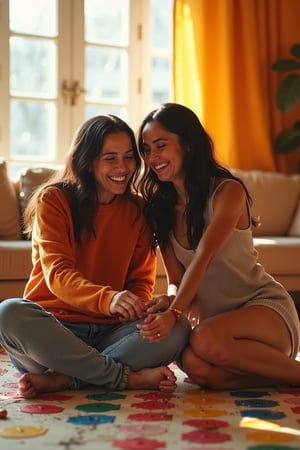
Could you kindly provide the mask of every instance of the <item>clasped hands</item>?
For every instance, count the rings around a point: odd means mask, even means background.
[[[168,336],[175,322],[174,315],[167,312],[170,302],[169,297],[166,295],[159,296],[149,301],[145,301],[126,289],[114,295],[110,307],[110,312],[113,314],[119,314],[121,322],[130,322],[135,320],[144,318],[144,322],[137,325],[137,327],[143,338],[151,342],[156,342]]]

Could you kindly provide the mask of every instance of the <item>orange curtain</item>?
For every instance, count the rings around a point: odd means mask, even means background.
[[[288,172],[297,172],[296,167],[300,152],[287,155],[275,155],[273,145],[276,135],[295,120],[295,112],[282,114],[275,106],[275,92],[281,75],[271,70],[271,63],[277,59],[290,56],[290,48],[292,44],[300,42],[300,0],[174,0],[174,98],[176,102],[182,103],[194,110],[213,139],[215,144],[216,154],[221,162],[228,166],[248,170],[255,169]]]

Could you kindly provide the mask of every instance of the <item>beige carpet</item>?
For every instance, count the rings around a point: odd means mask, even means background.
[[[151,391],[137,391],[109,392],[98,389],[88,389],[81,391],[67,391],[44,396],[31,400],[20,399],[17,388],[17,374],[3,350],[0,354],[0,415],[7,413],[7,418],[0,418],[0,450],[55,450],[97,450],[115,449],[150,450],[162,449],[175,450],[276,450],[300,450],[300,389],[289,387],[274,389],[264,389],[214,392],[201,390],[198,386],[189,383],[184,374],[174,366],[178,380],[178,387],[174,394],[167,394]]]

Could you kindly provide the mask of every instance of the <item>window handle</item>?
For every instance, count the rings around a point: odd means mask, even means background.
[[[67,80],[63,80],[62,83],[62,91],[63,103],[65,104],[69,103],[69,98],[71,98],[72,93],[72,89],[69,85],[68,81]]]
[[[81,88],[80,83],[79,81],[75,80],[73,83],[72,88],[71,105],[76,105],[77,103],[77,101],[81,94],[82,94],[88,91],[84,90],[86,89]]]
[[[85,89],[81,88],[80,83],[80,82],[76,80],[71,83],[70,84],[67,80],[63,80],[62,83],[62,93],[64,105],[65,104],[71,103],[72,106],[76,105],[77,101],[81,94],[85,93],[86,91]]]

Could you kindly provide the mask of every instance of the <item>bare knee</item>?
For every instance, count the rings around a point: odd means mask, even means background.
[[[227,339],[222,335],[221,337],[218,333],[217,334],[215,329],[208,324],[204,324],[195,328],[191,334],[190,341],[190,345],[194,353],[201,359],[215,366],[222,367],[227,367],[230,362],[230,352],[228,351],[229,345],[226,344]]]
[[[182,365],[182,369],[189,377],[194,383],[202,385],[206,385],[209,378],[209,369],[208,365],[201,361],[197,355],[194,352],[190,346],[187,346],[182,355],[181,361]]]
[[[192,348],[189,345],[185,350],[182,356],[182,369],[188,376],[193,383],[200,385],[205,388],[207,387],[213,389],[223,389],[224,373],[215,366],[199,358],[194,352]]]

